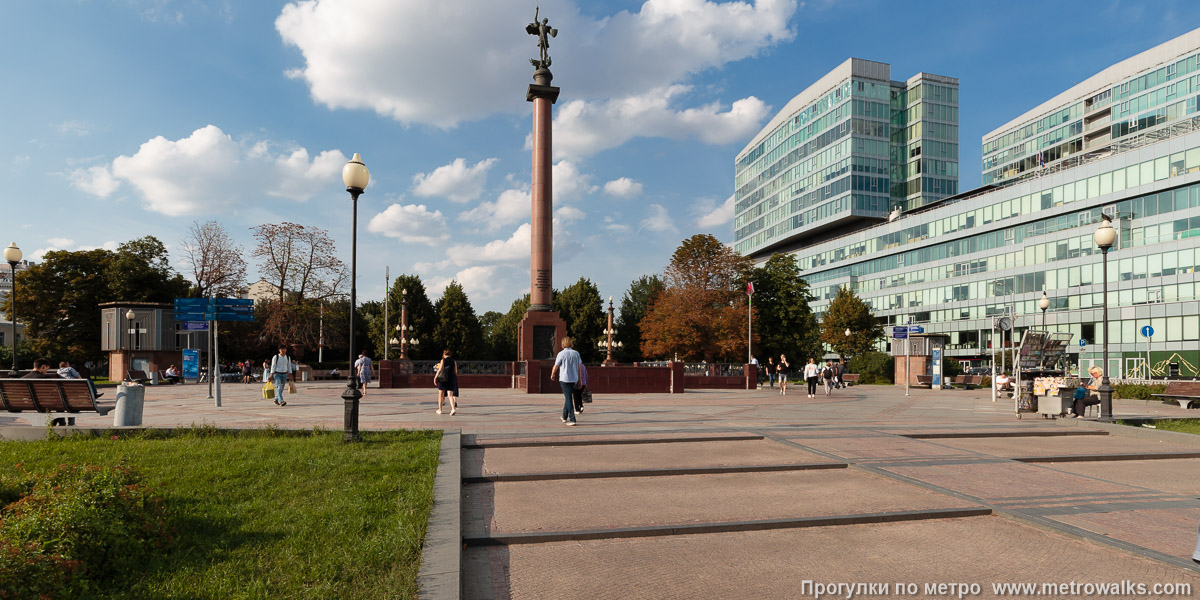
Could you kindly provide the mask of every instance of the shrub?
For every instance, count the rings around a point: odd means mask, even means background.
[[[990,388],[992,385],[992,378],[989,376],[984,376],[981,378],[980,387],[983,388]]]
[[[867,352],[852,358],[849,364],[849,372],[860,374],[860,384],[889,384],[893,382],[893,374],[894,364],[893,359],[890,355],[878,352]]]
[[[1160,394],[1165,392],[1166,385],[1160,384],[1147,385],[1133,384],[1119,384],[1114,386],[1114,398],[1148,400],[1153,399],[1153,394]]]
[[[963,374],[963,368],[961,364],[957,359],[951,358],[946,358],[944,361],[944,378],[952,378]]]
[[[59,584],[42,578],[52,576],[69,588],[84,588],[86,584],[73,575],[80,575],[94,581],[134,570],[151,549],[166,547],[171,538],[162,501],[154,492],[139,483],[139,477],[126,466],[60,465],[55,471],[40,476],[22,475],[16,477],[34,481],[31,487],[19,500],[4,507],[0,517],[0,539],[5,543],[0,549],[0,582],[12,579],[28,582],[30,589]]]

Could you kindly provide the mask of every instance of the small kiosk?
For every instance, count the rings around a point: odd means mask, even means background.
[[[1019,420],[1024,413],[1039,413],[1044,418],[1063,415],[1072,404],[1072,392],[1078,384],[1078,379],[1065,378],[1065,359],[1073,334],[1067,333],[1053,333],[1035,330],[1026,330],[1018,350],[1014,400],[1014,413]]]

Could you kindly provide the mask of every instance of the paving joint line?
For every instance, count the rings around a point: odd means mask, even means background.
[[[568,541],[585,541],[609,539],[655,537],[698,534],[772,530],[897,522],[922,520],[960,518],[992,515],[992,509],[984,507],[966,507],[892,512],[760,520],[617,528],[598,530],[583,530],[554,532],[494,533],[482,536],[464,536],[463,543],[467,547],[546,543]]]
[[[463,444],[463,449],[513,448],[534,447],[567,446],[612,445],[629,445],[663,443],[703,442],[726,441],[756,441],[764,439],[763,435],[754,434],[737,436],[708,436],[657,438],[627,439],[554,440],[501,441],[495,442],[488,441],[480,442],[476,440]],[[596,435],[614,435],[608,432]],[[573,433],[560,435],[579,435]]]
[[[498,474],[490,475],[472,475],[463,477],[463,484],[477,484],[503,482],[521,482],[555,480],[645,477],[768,472],[837,469],[847,468],[847,464],[843,462],[835,463],[808,463],[753,465],[741,465],[706,467],[691,467],[605,471],[559,472]]]

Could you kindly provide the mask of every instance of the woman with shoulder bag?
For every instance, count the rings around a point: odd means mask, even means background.
[[[453,358],[451,350],[447,348],[443,352],[443,356],[435,368],[435,383],[439,391],[437,414],[443,414],[442,405],[448,399],[450,406],[450,416],[456,415],[457,409],[456,395],[458,395],[457,364]]]

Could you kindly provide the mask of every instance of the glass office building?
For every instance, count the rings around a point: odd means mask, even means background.
[[[790,247],[818,299],[813,309],[821,313],[841,286],[850,286],[887,324],[921,323],[927,332],[949,335],[946,354],[969,362],[989,360],[995,316],[1015,313],[1015,341],[1029,327],[1073,333],[1071,360],[1083,368],[1102,363],[1103,344],[1109,344],[1109,374],[1120,376],[1200,375],[1200,130],[1200,115],[1195,114],[1200,33],[1200,29],[1111,67],[984,137],[984,176],[993,178],[979,189],[914,206],[888,223],[861,223],[857,229]],[[1091,239],[1103,213],[1112,216],[1120,238],[1108,258],[1109,328],[1103,332],[1102,256]],[[773,252],[768,246],[738,247],[761,261]],[[1063,156],[1042,154],[1035,168],[1025,161],[1053,148],[1063,148]],[[1043,315],[1037,304],[1045,292],[1051,306]],[[1140,334],[1147,324],[1155,331],[1149,340]],[[1003,153],[1021,147],[1007,158],[991,161]]]
[[[920,73],[903,82],[892,81],[888,64],[850,58],[791,100],[735,158],[735,249],[746,255],[793,250],[873,224],[885,222],[893,210],[913,209],[951,196],[958,192],[958,81],[952,78]]]

